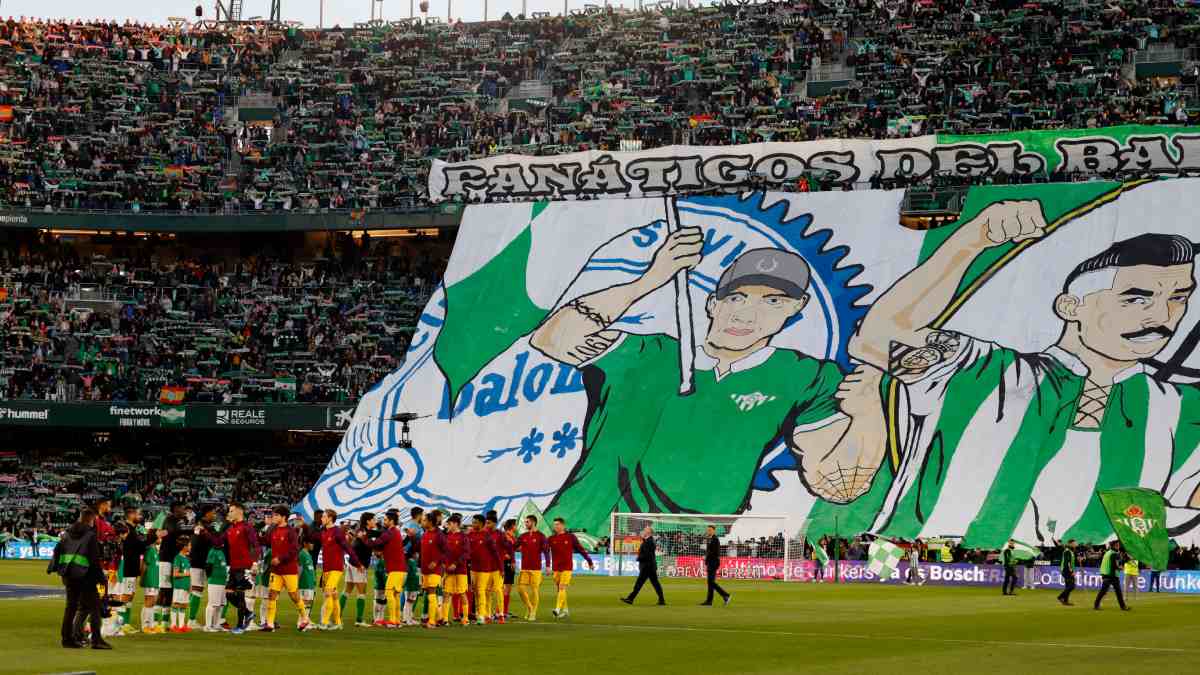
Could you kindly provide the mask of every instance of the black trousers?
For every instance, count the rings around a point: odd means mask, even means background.
[[[639,569],[639,574],[632,591],[628,598],[630,601],[634,600],[639,593],[645,583],[648,581],[654,589],[657,594],[659,602],[665,602],[662,588],[657,575],[657,570],[655,566],[641,566]]]
[[[1110,586],[1115,593],[1120,607],[1125,608],[1126,606],[1123,598],[1123,594],[1119,577],[1115,575],[1102,577],[1103,583],[1095,599],[1094,607],[1098,609]]]
[[[91,629],[91,640],[93,644],[102,642],[100,610],[100,600],[96,583],[92,581],[68,581],[66,585],[66,601],[61,628],[61,638],[63,643],[74,642],[82,642],[83,624],[85,620],[89,622]]]
[[[1160,582],[1161,572],[1152,570],[1150,575],[1149,588],[1150,591],[1161,592],[1161,580]]]
[[[1004,579],[1002,587],[1002,592],[1005,594],[1014,593],[1018,579],[1015,568],[1006,566],[1004,570]]]
[[[1073,591],[1076,587],[1075,573],[1072,571],[1063,572],[1064,586],[1064,590],[1057,596],[1060,601],[1065,602],[1069,602],[1070,596]]]
[[[710,565],[706,564],[707,588],[707,596],[705,602],[711,604],[713,600],[714,593],[718,595],[724,599],[728,597],[728,593],[716,582],[717,573],[719,569],[719,563]]]
[[[248,586],[247,569],[230,569],[228,576],[228,599],[237,611],[237,627],[244,628],[248,623],[250,613],[245,601],[245,592]]]

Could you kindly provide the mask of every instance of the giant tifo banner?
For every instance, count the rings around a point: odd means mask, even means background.
[[[1071,539],[1100,543],[1113,533],[1095,490],[1140,485],[1165,495],[1168,531],[1183,545],[1200,543],[1200,310],[1194,309],[1196,239],[1200,237],[1200,179],[1179,178],[1121,183],[1095,182],[972,188],[956,223],[922,232],[899,225],[900,190],[497,204],[467,208],[445,279],[421,317],[405,363],[364,396],[336,453],[300,509],[332,508],[347,517],[411,504],[469,513],[493,509],[512,517],[528,502],[595,537],[609,534],[611,512],[787,514],[790,535],[808,518],[810,537],[868,531],[895,538],[962,536],[967,547],[999,548],[1010,536],[1032,543]],[[393,416],[414,412],[410,448]]]
[[[1035,131],[985,135],[929,135],[901,140],[837,139],[802,142],[774,142],[729,146],[672,146],[637,152],[587,151],[554,156],[505,155],[455,163],[433,160],[428,185],[432,201],[459,198],[565,199],[648,196],[701,191],[743,185],[753,175],[771,184],[793,183],[806,174],[824,176],[836,183],[866,182],[873,178],[918,180],[934,175],[973,177],[1005,175],[1018,177],[1076,173],[1099,174],[1121,171],[1144,171],[1174,174],[1200,171],[1200,127],[1128,125],[1097,129]]]

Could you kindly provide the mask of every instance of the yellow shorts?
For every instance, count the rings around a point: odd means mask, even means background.
[[[530,571],[522,570],[519,575],[518,580],[518,585],[541,586],[543,575],[541,571]]]
[[[270,576],[269,589],[272,591],[278,592],[286,588],[287,592],[292,593],[298,592],[298,575],[280,575],[272,573]]]
[[[471,572],[471,585],[476,593],[486,593],[491,587],[491,583],[492,577],[491,573],[485,572]]]
[[[332,570],[323,573],[321,588],[326,591],[337,591],[338,589],[344,573],[343,571]]]
[[[406,572],[388,572],[387,575],[384,590],[387,591],[403,592],[406,576]]]
[[[503,574],[499,571],[498,571],[488,573],[491,576],[490,587],[493,591],[497,591],[503,588]]]
[[[444,593],[451,595],[458,595],[467,593],[468,587],[468,578],[466,574],[450,574],[445,577],[444,588]]]
[[[421,580],[421,587],[427,589],[437,588],[442,584],[442,576],[435,574],[423,574]]]
[[[554,571],[553,576],[554,582],[556,586],[569,586],[572,579],[572,571]]]

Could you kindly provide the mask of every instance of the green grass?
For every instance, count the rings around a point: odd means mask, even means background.
[[[1113,604],[1100,613],[1091,610],[1092,593],[1078,593],[1076,608],[1059,607],[1050,591],[1030,591],[1004,598],[996,589],[730,582],[727,587],[736,595],[730,607],[698,607],[703,581],[668,581],[665,585],[669,607],[652,607],[653,594],[641,596],[638,607],[627,607],[616,600],[631,585],[631,579],[577,578],[570,595],[571,618],[557,622],[548,616],[554,593],[548,582],[542,588],[542,622],[431,631],[356,629],[331,634],[284,631],[273,634],[132,636],[113,639],[114,652],[61,650],[57,633],[63,604],[56,600],[0,600],[0,672],[52,672],[90,670],[102,673],[168,672],[172,675],[252,672],[256,675],[343,672],[443,671],[461,673],[750,673],[866,673],[928,671],[947,673],[1197,672],[1200,596],[1141,595],[1133,599],[1134,612],[1118,612]],[[57,579],[43,575],[44,563],[0,562],[0,583],[50,584]],[[279,624],[294,627],[296,613],[284,598]]]

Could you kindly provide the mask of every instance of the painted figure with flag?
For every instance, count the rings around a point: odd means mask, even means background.
[[[702,261],[706,235],[701,227],[675,227],[674,202],[668,199],[665,205],[667,230],[645,271],[632,281],[564,299],[532,334],[530,344],[548,357],[582,370],[588,402],[583,453],[547,510],[551,516],[563,511],[585,529],[603,528],[611,511],[694,513],[739,513],[747,508],[753,479],[767,451],[782,439],[801,454],[801,473],[812,492],[830,501],[849,502],[867,490],[884,453],[882,407],[878,404],[879,372],[866,367],[844,377],[837,364],[771,345],[771,341],[810,301],[811,270],[804,258],[787,250],[764,248],[747,250],[731,261],[702,305],[709,327],[693,346],[687,273]],[[622,330],[621,321],[639,301],[669,284],[674,289],[677,334],[636,334]]]
[[[1113,532],[1095,490],[1135,483],[1167,496],[1169,526],[1184,532],[1200,523],[1200,387],[1167,381],[1152,366],[1183,320],[1195,288],[1193,243],[1180,235],[1147,233],[1115,241],[1105,232],[1105,247],[1064,269],[1052,309],[1061,326],[1057,342],[1037,353],[1022,352],[945,326],[974,291],[1017,255],[1041,245],[1063,225],[1120,194],[1121,187],[1082,206],[1058,208],[1049,224],[1041,201],[995,201],[969,216],[923,263],[882,294],[869,311],[851,348],[853,355],[886,370],[901,382],[905,411],[893,436],[903,440],[903,456],[872,530],[891,536],[908,538],[927,533],[961,532],[968,547],[997,548],[1014,535],[1028,542],[1048,542],[1051,519],[1066,537],[1086,543],[1104,543]],[[1057,241],[1075,251],[1078,240]],[[1180,347],[1189,353],[1195,342]],[[991,266],[979,273],[981,261]]]

